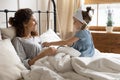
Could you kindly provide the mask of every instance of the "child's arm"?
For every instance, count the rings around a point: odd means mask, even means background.
[[[78,40],[80,39],[76,37],[72,37],[72,38],[65,40],[53,42],[45,42],[42,44],[44,47],[48,47],[54,45],[60,45],[61,46],[66,45],[70,45],[77,41]]]

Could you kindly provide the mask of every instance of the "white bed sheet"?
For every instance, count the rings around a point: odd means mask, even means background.
[[[60,53],[54,56],[47,56],[43,58],[38,60],[32,67],[31,65],[31,70],[26,70],[22,72],[22,74],[25,80],[120,80],[120,56],[119,54],[107,53],[101,54],[96,48],[95,52],[96,52],[94,56],[92,57],[73,57],[68,54],[62,53]]]

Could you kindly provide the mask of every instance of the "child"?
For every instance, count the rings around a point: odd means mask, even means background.
[[[93,56],[95,52],[94,50],[94,46],[91,34],[89,30],[87,30],[87,25],[91,20],[91,16],[89,15],[90,11],[92,11],[91,7],[87,7],[87,9],[86,7],[87,11],[83,11],[80,9],[77,10],[73,16],[73,21],[74,19],[73,25],[74,23],[74,28],[76,29],[76,33],[75,34],[72,38],[65,40],[54,42],[44,42],[42,45],[46,47],[53,45],[61,45],[59,46],[67,45],[71,45],[72,43],[72,47],[77,50],[81,52],[80,58],[81,57],[91,57]]]

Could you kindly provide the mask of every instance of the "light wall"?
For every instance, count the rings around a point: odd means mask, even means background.
[[[6,10],[4,9],[16,11],[17,10],[20,8],[31,8],[32,10],[36,10],[39,8],[36,6],[37,0],[0,0],[0,10]],[[0,13],[0,27],[4,27],[2,28],[6,27],[6,19],[5,15],[6,17],[5,13]],[[9,18],[9,17],[14,16],[14,13],[9,13],[8,16],[8,20]]]
[[[7,9],[13,10],[17,10],[18,8],[18,1],[16,0],[0,0],[0,10]]]
[[[34,11],[41,10],[39,11],[46,12],[48,9],[48,4],[49,0],[0,0],[0,10],[5,10],[6,9],[11,10],[15,10],[15,11],[21,8],[30,8]],[[41,17],[42,25],[41,24],[42,28],[41,26],[42,31],[45,31],[46,30],[47,22],[46,24],[47,19],[46,21],[46,15],[42,14],[41,13]],[[0,27],[5,27],[6,25],[6,21],[5,20],[6,18],[2,16],[6,16],[5,15],[4,13],[0,13]],[[14,13],[9,13],[8,17],[14,16]],[[38,14],[34,14],[38,22],[39,17],[38,19]],[[52,6],[53,6],[52,2],[51,5]],[[53,7],[51,10],[53,11]],[[54,23],[52,22],[54,21],[50,22],[50,23]]]

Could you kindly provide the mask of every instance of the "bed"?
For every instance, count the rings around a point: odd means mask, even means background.
[[[79,56],[81,53],[74,49],[70,47],[64,46],[66,47],[51,46],[57,48],[57,54],[54,56],[47,56],[42,58],[35,62],[35,64],[31,66],[31,70],[26,69],[25,67],[18,56],[11,42],[11,40],[14,36],[15,38],[15,31],[14,27],[9,27],[7,28],[1,28],[0,31],[0,80],[120,80],[120,54],[108,53],[104,54],[98,50],[96,49],[95,48],[95,53],[93,57],[79,57]],[[58,41],[62,39],[55,33],[56,31],[52,29],[47,29],[47,31],[46,31],[40,35],[42,42],[49,41]],[[55,22],[54,24],[56,24]]]
[[[27,70],[20,60],[11,42],[12,35],[10,38],[9,38],[1,40],[0,41],[0,79],[3,80],[16,80],[20,79],[27,80],[65,80],[120,80],[120,56],[119,54],[109,53],[102,54],[99,50],[95,49],[95,55],[92,57],[77,57],[81,54],[80,53],[72,48],[68,47],[60,47],[58,48],[57,53],[57,55],[53,56],[47,56],[40,59],[33,65],[31,66],[31,70]],[[43,42],[46,41],[54,41],[61,40],[60,37],[51,29],[49,29],[40,36]],[[51,46],[53,47],[57,47],[59,46]],[[10,31],[12,30],[12,33],[14,29],[8,31]],[[7,29],[9,29],[8,27]],[[52,38],[49,38],[50,37]]]

